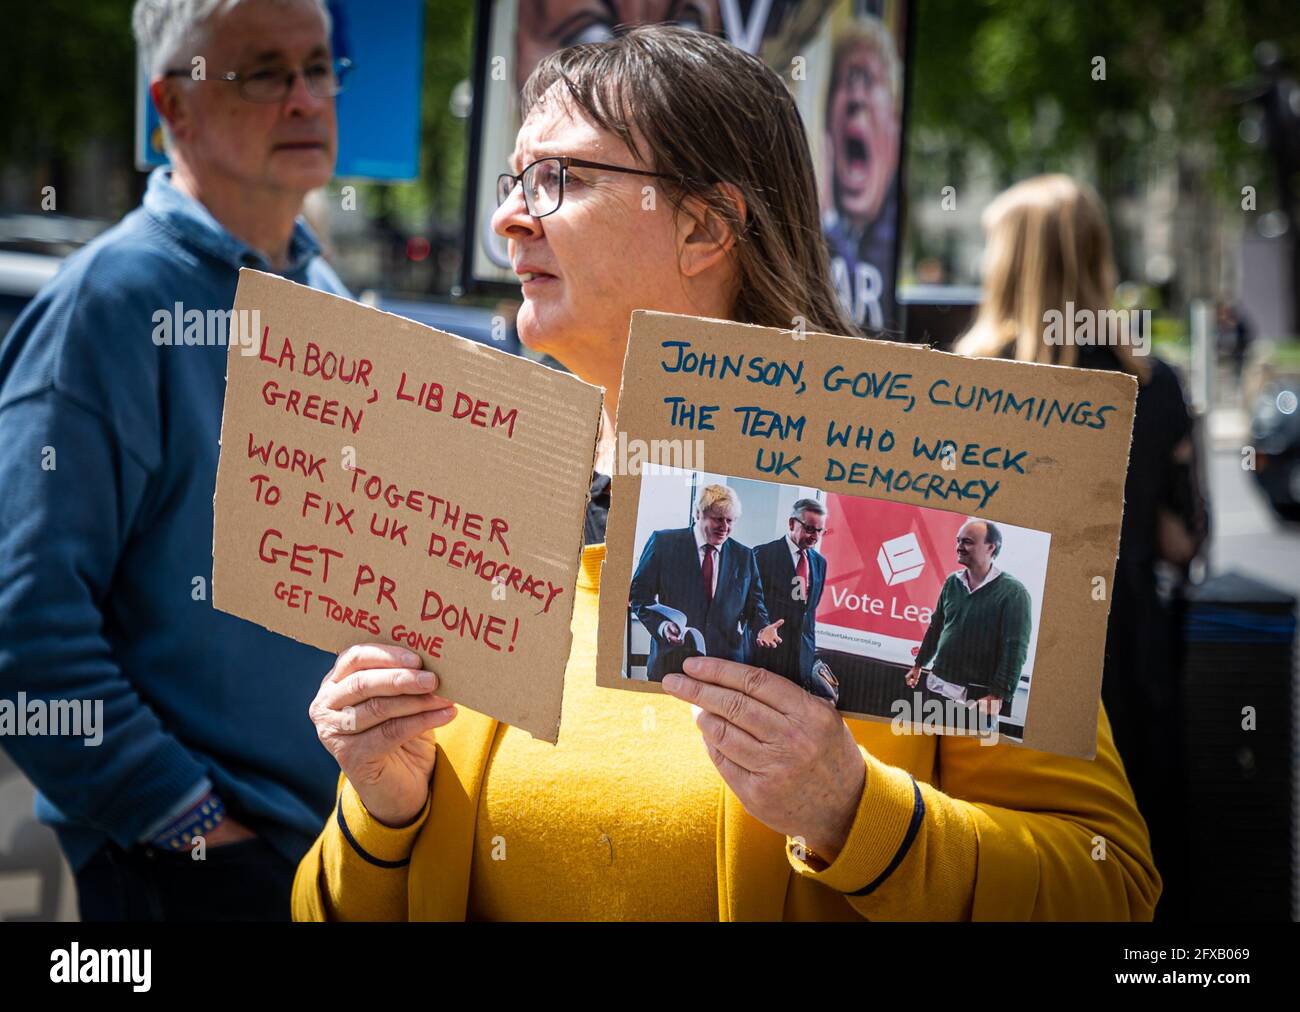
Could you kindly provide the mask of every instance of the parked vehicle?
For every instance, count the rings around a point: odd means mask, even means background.
[[[1270,382],[1258,395],[1252,407],[1251,431],[1255,457],[1253,475],[1279,517],[1287,520],[1300,521],[1300,377],[1286,377]]]
[[[0,336],[7,332],[28,302],[57,271],[62,261],[60,257],[33,253],[13,252],[0,248]]]
[[[446,332],[514,354],[521,353],[521,346],[512,319],[493,313],[490,309],[465,303],[426,301],[389,296],[371,291],[361,293],[359,300],[382,310]]]
[[[28,302],[57,271],[64,258],[89,241],[112,223],[54,215],[0,215],[0,337],[7,332]],[[391,296],[375,292],[364,292],[360,300],[383,310],[447,332],[515,354],[520,353],[521,347],[512,320],[483,307],[471,304]]]

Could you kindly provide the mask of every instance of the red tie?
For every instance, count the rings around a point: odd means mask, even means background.
[[[803,593],[803,600],[807,602],[809,594],[809,571],[806,550],[800,548],[799,553],[799,559],[796,569],[796,575],[802,585]]]
[[[711,604],[713,597],[713,581],[714,567],[713,556],[714,546],[707,543],[704,546],[704,557],[702,570],[706,600]]]

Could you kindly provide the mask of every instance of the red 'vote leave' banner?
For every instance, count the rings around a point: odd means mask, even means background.
[[[955,552],[956,534],[967,517],[961,514],[900,503],[835,494],[828,495],[829,531],[818,548],[827,559],[826,581],[817,612],[817,646],[911,666],[923,637],[945,578],[959,568]]]

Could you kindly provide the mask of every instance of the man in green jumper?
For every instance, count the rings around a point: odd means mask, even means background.
[[[1026,657],[1032,632],[1031,598],[1023,584],[993,564],[1002,547],[1002,532],[990,521],[970,519],[961,527],[956,538],[957,559],[962,568],[948,577],[943,586],[927,631],[906,680],[908,687],[916,687],[923,668],[931,668],[925,686],[934,694],[964,703],[975,703],[993,716],[1010,709]]]

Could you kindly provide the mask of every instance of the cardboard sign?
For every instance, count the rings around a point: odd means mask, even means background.
[[[1137,386],[1130,374],[967,358],[920,347],[639,311],[633,315],[619,407],[619,465],[613,483],[600,607],[598,684],[610,687],[661,692],[656,679],[697,651],[768,667],[834,702],[844,715],[962,734],[950,721],[929,725],[930,702],[974,710],[976,700],[1005,693],[999,729],[1014,743],[1087,758],[1094,757],[1101,674]],[[724,495],[730,530],[702,570],[694,520],[701,495]],[[980,551],[997,551],[986,583],[971,575],[970,546],[957,544],[969,521]],[[805,623],[804,647],[774,641],[761,625],[779,614],[785,631]],[[697,650],[662,616],[679,611],[709,644]],[[919,686],[905,682],[931,624],[935,625]],[[801,527],[816,544],[795,576]],[[943,594],[949,620],[969,605],[978,621],[944,624]],[[793,505],[810,500],[825,512],[791,518]],[[1004,634],[980,636],[996,622]]]
[[[251,340],[231,341],[215,502],[213,606],[335,653],[355,643],[374,641],[409,646],[440,676],[439,694],[553,742],[557,741],[583,527],[602,401],[602,391],[563,373],[259,271],[242,270],[231,324]]]

